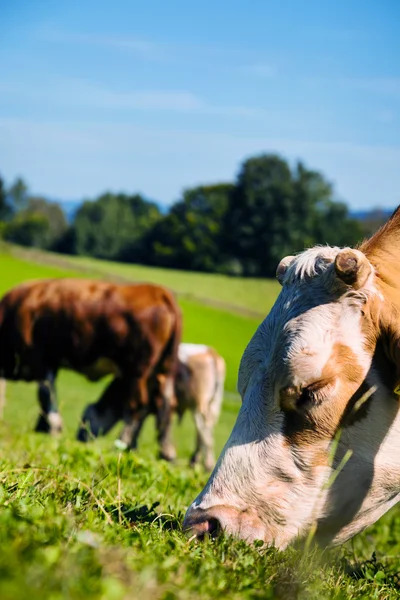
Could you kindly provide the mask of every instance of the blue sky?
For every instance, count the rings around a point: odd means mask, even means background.
[[[278,152],[292,162],[300,158],[311,168],[321,170],[334,184],[338,197],[347,201],[352,208],[393,207],[400,202],[400,4],[399,0],[368,1],[244,0],[188,2],[179,0],[111,1],[7,0],[1,4],[2,20],[0,44],[0,172],[7,182],[21,174],[27,181],[32,192],[63,200],[92,197],[107,189],[141,193],[166,205],[178,198],[183,188],[197,184],[233,180],[244,158],[263,152]]]

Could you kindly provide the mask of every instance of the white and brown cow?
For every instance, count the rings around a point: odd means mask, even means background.
[[[248,541],[258,539],[281,548],[315,530],[317,540],[324,544],[340,544],[374,522],[400,499],[400,414],[399,410],[400,356],[400,206],[385,226],[357,249],[330,247],[314,247],[296,256],[283,259],[276,272],[283,289],[269,315],[259,327],[243,354],[239,372],[239,388],[242,398],[242,406],[230,437],[205,488],[187,510],[184,526],[199,536],[221,530]]]
[[[196,344],[180,343],[178,351],[179,360],[177,374],[175,381],[175,393],[178,405],[178,413],[181,417],[187,408],[192,412],[196,428],[196,447],[191,459],[192,464],[198,463],[202,455],[205,468],[210,471],[215,465],[214,452],[214,427],[219,418],[223,399],[226,368],[224,359],[212,347]]]

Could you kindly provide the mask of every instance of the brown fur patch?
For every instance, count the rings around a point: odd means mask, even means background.
[[[396,374],[396,382],[400,383],[400,208],[399,206],[386,224],[368,240],[364,241],[359,248],[366,256],[375,269],[375,284],[383,299],[379,302],[375,302],[375,316],[377,332],[381,340],[386,353],[395,368]]]
[[[331,355],[325,366],[320,380],[314,384],[321,390],[326,386],[332,385],[332,382],[339,380],[338,391],[335,397],[323,399],[313,404],[312,400],[303,405],[299,403],[295,409],[285,413],[284,432],[289,444],[294,444],[298,446],[309,446],[320,440],[332,439],[341,423],[343,415],[355,396],[354,405],[359,397],[359,392],[363,385],[364,379],[364,373],[353,351],[348,347],[338,343],[333,346]]]

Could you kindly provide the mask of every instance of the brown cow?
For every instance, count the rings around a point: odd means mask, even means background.
[[[55,381],[59,368],[67,368],[81,373],[92,381],[111,374],[115,376],[97,403],[88,406],[83,415],[83,422],[78,432],[78,439],[86,441],[91,433],[95,436],[106,433],[118,421],[123,419],[125,424],[120,437],[122,442],[131,448],[136,447],[138,434],[142,422],[148,412],[156,412],[161,457],[172,460],[176,454],[170,440],[171,413],[175,406],[173,382],[177,365],[177,355],[181,332],[181,312],[172,294],[164,288],[154,285],[118,285],[106,282],[72,279],[53,279],[26,283],[11,290],[0,300],[0,377],[13,380],[39,381],[39,400],[41,411],[36,427],[37,431],[55,432],[61,429],[62,422],[56,406]],[[149,384],[153,390],[150,398],[148,394]]]

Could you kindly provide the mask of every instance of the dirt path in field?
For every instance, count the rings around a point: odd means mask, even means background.
[[[99,269],[91,268],[76,264],[64,256],[48,253],[33,249],[26,250],[20,247],[12,247],[11,250],[12,255],[23,260],[38,264],[51,266],[62,269],[75,271],[87,274],[88,276],[94,276],[118,283],[126,283],[133,282],[138,283],[144,281],[132,278],[128,278],[118,275],[107,273]],[[171,288],[177,297],[182,299],[196,301],[204,305],[244,316],[250,318],[261,320],[265,319],[265,314],[225,302],[199,296],[195,294],[180,292]]]

